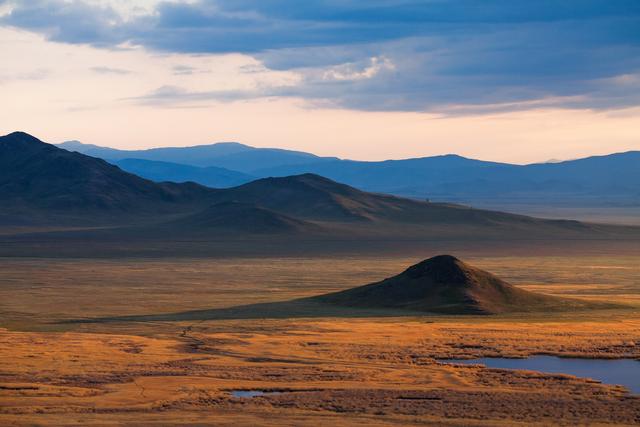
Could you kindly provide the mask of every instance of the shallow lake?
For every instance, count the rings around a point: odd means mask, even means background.
[[[550,373],[556,373],[573,375],[578,377],[589,378],[608,384],[614,384],[624,386],[633,393],[640,394],[640,361],[625,359],[612,360],[604,359],[561,358],[552,356],[534,356],[524,359],[496,358],[484,358],[464,360],[453,359],[441,361],[445,363],[476,364],[482,364],[489,368],[528,370]]]
[[[253,390],[234,390],[236,391],[231,391],[232,396],[238,398],[251,398],[259,396],[268,395],[279,394],[280,392],[269,391]]]

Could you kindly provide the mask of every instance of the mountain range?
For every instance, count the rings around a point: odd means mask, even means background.
[[[106,161],[48,144],[26,133],[15,132],[0,138],[0,253],[8,255],[29,254],[84,256],[88,253],[116,256],[123,253],[145,256],[151,253],[220,254],[237,253],[258,254],[279,252],[285,254],[363,251],[392,251],[396,248],[442,246],[442,242],[475,242],[480,245],[516,245],[520,242],[552,242],[573,245],[599,241],[634,242],[640,239],[640,227],[596,224],[570,220],[552,220],[452,204],[364,191],[319,175],[309,173],[282,177],[261,178],[231,188],[211,188],[194,183],[155,182],[125,171]]]
[[[569,207],[609,207],[619,209],[639,209],[640,203],[640,150],[559,162],[522,165],[475,160],[456,155],[448,155],[408,159],[367,162],[316,156],[312,154],[286,150],[255,148],[235,143],[222,143],[192,147],[126,151],[87,145],[76,142],[67,142],[59,146],[105,159],[128,171],[155,181],[194,182],[218,188],[232,187],[258,178],[287,176],[312,173],[367,191],[387,193],[400,196],[510,209],[525,206],[545,207],[550,213],[554,208]]]
[[[199,167],[219,167],[249,174],[258,169],[329,161],[338,159],[331,157],[321,157],[304,152],[273,148],[257,148],[234,142],[224,142],[212,144],[187,147],[171,147],[155,148],[144,150],[122,150],[81,143],[77,141],[68,141],[57,145],[61,148],[71,151],[76,151],[94,157],[102,158],[111,161],[119,161],[125,159],[139,159],[153,161],[168,162]]]
[[[382,235],[439,236],[503,233],[511,235],[558,235],[597,232],[595,226],[573,221],[553,221],[444,203],[435,203],[383,194],[366,192],[315,174],[258,179],[233,188],[215,189],[192,183],[158,183],[139,177],[101,159],[62,149],[22,132],[16,132],[0,138],[0,199],[3,207],[0,214],[6,220],[37,223],[44,221],[71,221],[77,225],[93,224],[127,226],[138,224],[148,233],[201,233],[226,231],[254,233],[281,233],[298,232],[361,236]]]

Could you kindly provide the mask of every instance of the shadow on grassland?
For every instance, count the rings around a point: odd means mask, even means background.
[[[427,317],[440,318],[444,316],[449,317],[479,316],[496,318],[486,313],[449,313],[420,311],[394,307],[380,308],[365,308],[349,306],[341,306],[318,301],[316,296],[287,301],[250,304],[223,308],[185,311],[175,313],[120,316],[96,318],[74,319],[58,322],[64,324],[73,324],[131,322],[166,322],[224,320],[288,319],[317,318],[383,318],[402,317],[406,318]],[[535,318],[547,319],[552,314],[556,317],[560,316],[579,317],[595,313],[625,312],[633,307],[604,303],[586,307],[547,312],[541,311],[527,311],[497,315],[497,317],[534,319]]]
[[[289,301],[262,303],[243,305],[225,308],[197,310],[163,314],[139,315],[67,320],[61,323],[89,323],[179,321],[222,320],[269,319],[340,317],[350,318],[383,317],[412,317],[429,315],[429,313],[410,310],[390,308],[361,308],[337,306],[316,301],[312,298],[303,298]]]

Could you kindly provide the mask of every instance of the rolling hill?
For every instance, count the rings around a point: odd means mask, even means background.
[[[374,227],[383,223],[389,224],[452,227],[458,225],[489,228],[505,226],[518,227],[555,227],[561,229],[581,231],[589,230],[590,226],[577,221],[559,220],[544,220],[525,216],[471,208],[467,206],[444,203],[435,203],[383,194],[365,192],[352,187],[315,174],[304,174],[294,176],[260,179],[234,188],[218,190],[211,197],[218,202],[233,201],[253,203],[300,218],[329,222],[354,222],[368,224]]]
[[[427,312],[451,314],[495,314],[517,312],[550,311],[596,308],[607,308],[607,304],[586,302],[582,301],[545,295],[527,291],[516,287],[487,272],[469,265],[450,255],[441,255],[423,261],[410,267],[400,274],[375,283],[342,291],[310,298],[310,300],[333,305],[361,308],[385,308],[406,310],[416,312]]]
[[[317,231],[321,228],[308,222],[288,216],[254,204],[231,201],[214,204],[198,212],[180,218],[161,225],[164,228],[186,232],[199,233],[214,231],[222,233],[275,234],[281,234],[300,233]]]
[[[366,193],[349,186],[341,184],[314,174],[304,174],[302,175],[278,178],[264,178],[233,188],[218,191],[213,197],[218,201],[238,201],[248,203],[256,203],[271,209],[280,210],[301,218],[333,221],[369,220],[387,213],[390,204],[398,204],[414,205],[412,201],[399,199],[392,196],[381,195]]]

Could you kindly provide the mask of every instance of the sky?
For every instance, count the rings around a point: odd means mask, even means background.
[[[0,135],[21,129],[51,143],[73,140],[125,149],[195,145],[231,140],[259,147],[280,147],[354,159],[375,160],[454,153],[480,159],[526,163],[640,149],[640,0],[302,0],[200,0],[178,1],[140,0],[0,0],[0,123]]]

